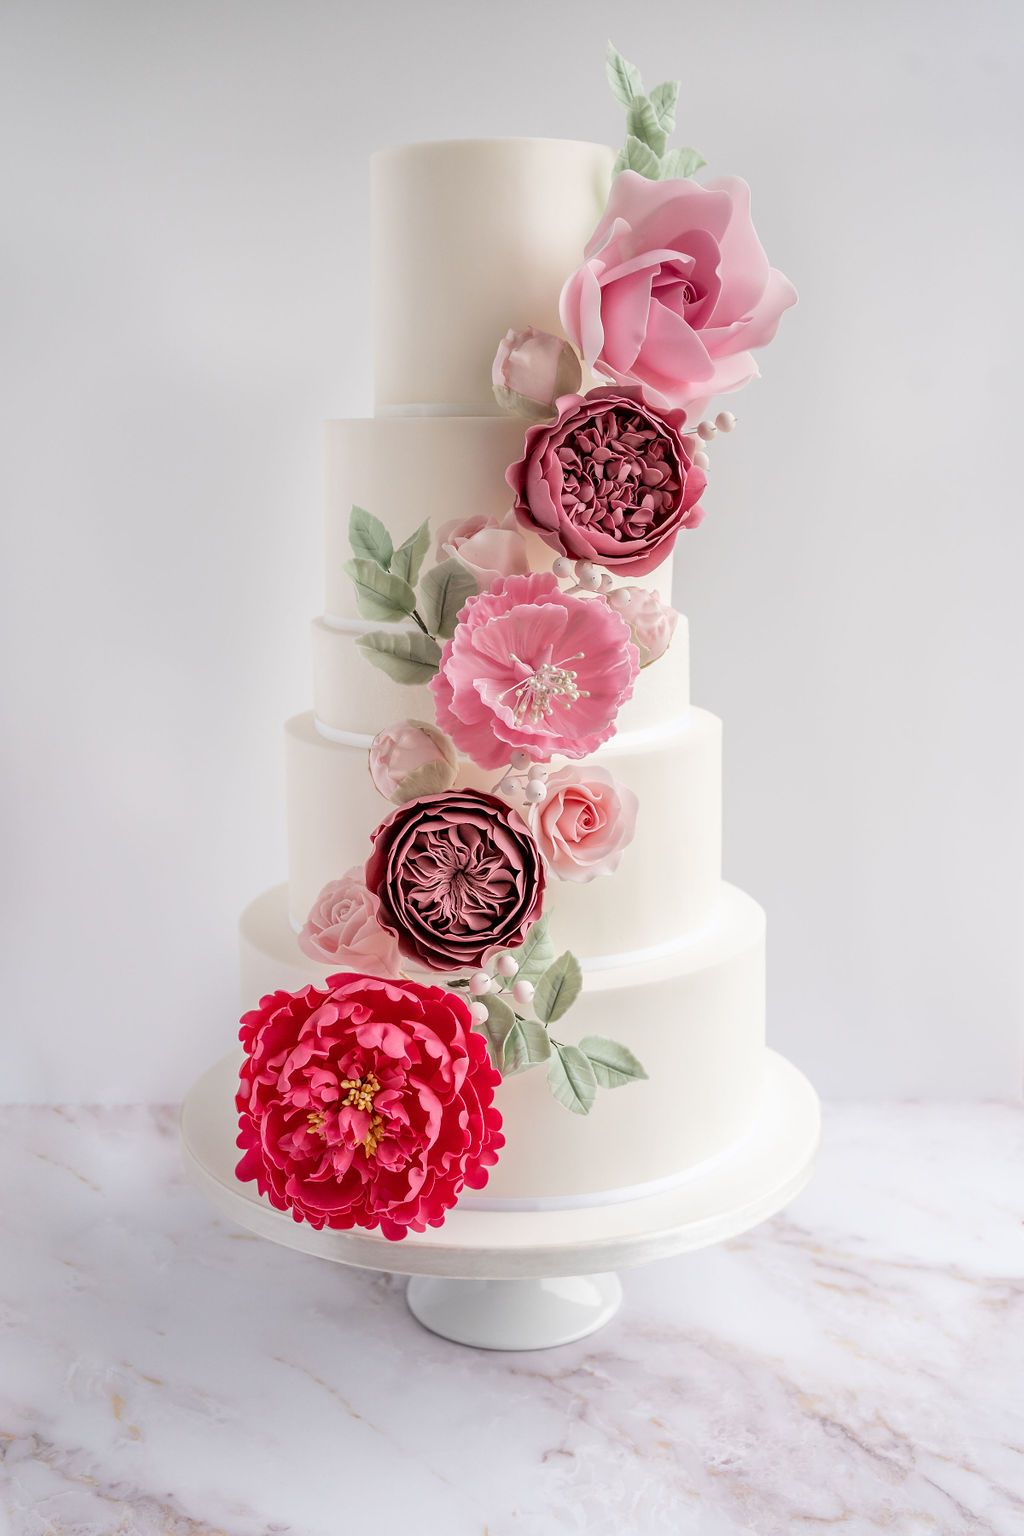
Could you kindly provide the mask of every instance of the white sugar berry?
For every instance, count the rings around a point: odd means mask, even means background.
[[[475,1001],[470,1004],[470,1011],[473,1018],[477,1023],[485,1023],[488,1019],[489,1015],[486,1006],[481,1002]]]
[[[617,610],[628,610],[632,604],[632,598],[631,594],[627,588],[618,588],[610,594],[608,601],[610,605]]]
[[[715,425],[720,432],[727,433],[732,431],[736,424],[736,418],[734,414],[728,411],[722,411],[715,417]]]
[[[514,770],[522,772],[529,767],[531,760],[528,753],[521,749],[516,749],[511,756],[511,765]]]
[[[524,791],[525,800],[530,804],[537,804],[545,798],[546,792],[546,786],[543,781],[535,779],[530,779],[527,784]]]
[[[535,990],[533,984],[527,980],[523,979],[515,982],[512,989],[513,996],[516,1002],[523,1006],[529,1006],[533,999]]]
[[[702,420],[698,425],[696,430],[698,435],[703,441],[708,442],[712,440],[716,435],[718,429],[713,421],[707,420]]]
[[[579,582],[584,582],[589,575],[595,570],[593,563],[587,560],[576,560],[575,567],[574,566],[576,578]]]
[[[563,556],[560,556],[553,561],[552,571],[555,576],[560,579],[568,578],[572,573],[573,569],[572,562]]]
[[[517,789],[516,781],[510,776],[507,776],[500,781],[498,788],[501,793],[506,796],[511,796],[515,794]]]
[[[475,997],[485,996],[491,989],[491,977],[486,971],[479,971],[470,978],[469,986],[471,994]]]
[[[606,593],[611,592],[614,582],[614,580],[610,572],[606,571],[601,574],[601,588]]]
[[[546,765],[539,763],[532,763],[527,776],[529,780],[545,780],[547,772]]]
[[[703,470],[708,470],[710,466],[710,458],[704,451],[698,450],[693,455],[693,461],[694,465]]]
[[[504,978],[509,979],[517,973],[519,968],[518,962],[512,954],[505,953],[500,955],[497,961],[497,972]]]
[[[602,573],[593,567],[579,578],[580,584],[585,590],[596,593],[602,590]]]

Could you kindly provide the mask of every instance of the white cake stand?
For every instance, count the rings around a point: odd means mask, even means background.
[[[492,1350],[530,1350],[572,1342],[601,1328],[618,1310],[622,1294],[616,1270],[720,1242],[749,1229],[787,1205],[809,1180],[821,1132],[817,1094],[798,1070],[777,1054],[768,1052],[763,1112],[750,1135],[735,1150],[700,1167],[672,1189],[640,1199],[568,1210],[529,1212],[456,1207],[440,1228],[393,1243],[374,1233],[317,1231],[268,1205],[251,1185],[235,1180],[237,1119],[233,1105],[239,1058],[232,1052],[197,1081],[185,1101],[180,1122],[187,1171],[218,1209],[247,1230],[288,1247],[350,1266],[411,1276],[406,1297],[412,1314],[425,1328],[456,1342]]]

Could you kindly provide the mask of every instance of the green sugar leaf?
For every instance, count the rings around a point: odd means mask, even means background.
[[[390,570],[414,587],[418,581],[423,561],[430,546],[430,534],[429,521],[424,521],[416,531],[395,551],[390,564]]]
[[[657,117],[659,125],[666,135],[673,133],[676,125],[676,110],[680,87],[679,82],[666,82],[655,87],[650,93],[650,103]]]
[[[683,179],[691,177],[706,164],[705,160],[695,149],[679,147],[669,151],[662,159],[660,169],[660,179]]]
[[[378,621],[398,621],[410,615],[416,606],[415,592],[407,582],[383,569],[376,561],[368,558],[357,558],[346,562],[344,569],[354,582],[358,607],[362,616]]]
[[[597,1082],[594,1069],[587,1057],[577,1046],[557,1045],[551,1056],[547,1076],[550,1089],[556,1099],[575,1114],[588,1114],[596,1098]]]
[[[516,1027],[517,1017],[510,1005],[496,995],[491,994],[479,999],[486,1007],[488,1016],[486,1021],[474,1021],[474,1029],[485,1037],[492,1063],[499,1072],[504,1070],[504,1054],[506,1041],[510,1033]]]
[[[537,984],[533,1000],[534,1012],[546,1025],[555,1022],[565,1014],[575,1001],[582,988],[582,972],[578,961],[572,953],[566,951],[554,961],[543,974]]]
[[[456,559],[449,559],[433,568],[422,581],[421,590],[424,621],[430,634],[445,638],[453,635],[459,613],[467,600],[478,591],[476,581],[466,567]]]
[[[536,983],[555,959],[555,950],[549,934],[549,917],[543,916],[532,924],[522,944],[509,952],[517,962],[518,968],[515,979]]]
[[[627,107],[638,97],[643,95],[643,86],[640,73],[636,66],[626,61],[609,40],[606,55],[606,72],[609,84],[618,101]]]
[[[655,107],[647,97],[640,97],[629,106],[627,113],[627,132],[647,146],[655,156],[660,157],[666,148],[667,135],[660,123]]]
[[[661,163],[659,158],[650,147],[635,135],[631,133],[627,137],[626,145],[623,152],[625,159],[625,169],[629,169],[652,180],[659,180]]]
[[[589,1061],[599,1086],[610,1089],[647,1078],[647,1074],[636,1056],[620,1043],[604,1037],[586,1036],[579,1043],[579,1048]]]
[[[406,632],[372,632],[359,638],[356,645],[372,663],[398,683],[413,685],[426,685],[437,672],[441,656],[441,649],[433,639],[417,630]]]
[[[532,1066],[548,1060],[552,1052],[552,1043],[544,1027],[534,1020],[515,1017],[515,1023],[504,1039],[502,1064],[500,1069],[505,1076],[516,1075]]]
[[[362,508],[354,504],[351,509],[349,524],[349,541],[355,557],[372,561],[386,571],[390,569],[393,552],[392,540],[382,522]]]

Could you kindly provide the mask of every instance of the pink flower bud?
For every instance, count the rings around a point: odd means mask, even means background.
[[[377,734],[369,748],[369,766],[374,785],[384,797],[398,804],[425,795],[446,791],[455,783],[458,763],[456,749],[448,736],[434,725],[414,720],[406,720]]]
[[[492,369],[492,381],[496,399],[503,409],[537,420],[547,420],[555,414],[555,402],[560,396],[577,393],[582,383],[581,365],[573,348],[562,338],[528,327],[520,331],[510,330],[499,344]]]
[[[629,626],[640,655],[640,666],[644,667],[657,660],[667,651],[679,619],[679,614],[674,608],[662,602],[658,593],[641,587],[618,588],[616,595],[620,592],[629,594],[629,604],[616,605]]]

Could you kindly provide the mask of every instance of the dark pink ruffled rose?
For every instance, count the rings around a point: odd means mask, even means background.
[[[405,958],[433,970],[452,971],[479,966],[487,952],[497,944],[511,949],[521,944],[530,926],[541,914],[545,880],[542,860],[532,835],[518,813],[495,796],[475,790],[454,790],[401,804],[373,833],[373,851],[365,868],[365,883],[380,899],[379,921],[394,935]]]
[[[559,309],[565,331],[597,373],[616,382],[641,385],[654,404],[684,408],[699,417],[713,395],[739,388],[759,373],[750,351],[773,340],[783,311],[796,302],[796,291],[781,273],[770,267],[751,220],[749,187],[739,178],[724,178],[702,186],[691,179],[651,180],[627,170],[616,178],[604,213],[585,251],[585,263],[566,281]]]
[[[340,973],[318,988],[269,994],[241,1020],[240,1038],[245,1052],[236,1099],[239,1122],[237,1179],[252,1182],[273,1206],[319,1229],[378,1228],[388,1240],[441,1225],[465,1187],[482,1188],[504,1142],[500,1115],[492,1103],[500,1076],[491,1065],[483,1037],[473,1031],[469,1007],[462,998],[437,986]]]
[[[430,682],[438,723],[467,757],[487,769],[509,764],[513,750],[524,750],[535,762],[548,762],[555,754],[576,760],[589,754],[615,733],[617,712],[631,695],[640,657],[624,619],[601,597],[586,598],[563,592],[553,573],[509,577],[472,596],[461,611],[453,638],[445,645],[438,673]]]
[[[556,419],[527,429],[523,457],[508,469],[506,477],[516,496],[515,509],[521,524],[536,531],[557,552],[635,576],[654,570],[670,555],[680,530],[698,526],[703,514],[698,501],[707,483],[705,473],[694,464],[682,411],[659,411],[645,402],[639,388],[613,387],[560,398]]]

